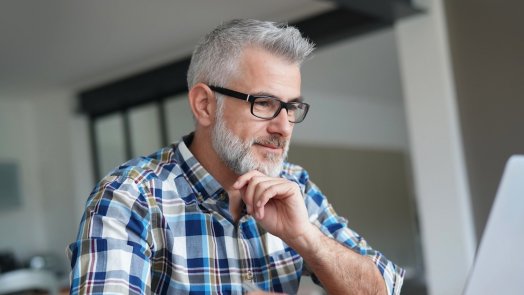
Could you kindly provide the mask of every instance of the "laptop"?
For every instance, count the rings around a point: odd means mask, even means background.
[[[507,162],[488,221],[477,252],[475,262],[464,290],[464,295],[495,294],[524,294],[524,155],[514,155]]]

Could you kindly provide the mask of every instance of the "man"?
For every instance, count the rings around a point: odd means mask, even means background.
[[[300,96],[301,79],[300,65],[313,49],[313,45],[303,38],[295,28],[252,20],[236,20],[221,25],[205,37],[194,51],[188,73],[189,101],[196,123],[195,131],[176,144],[149,156],[129,161],[116,169],[96,186],[88,201],[76,242],[69,245],[72,270],[71,293],[241,294],[253,290],[296,293],[302,273],[310,274],[331,294],[400,294],[404,271],[370,248],[362,238],[347,227],[344,219],[337,216],[325,198],[301,167],[284,162],[294,126],[305,118],[309,107]]]

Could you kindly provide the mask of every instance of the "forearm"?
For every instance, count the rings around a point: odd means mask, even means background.
[[[308,265],[310,269],[320,281],[329,294],[387,294],[385,283],[378,269],[372,260],[353,251],[326,236],[315,227],[311,225],[311,230],[308,231],[309,234],[288,242],[290,246],[300,254]]]

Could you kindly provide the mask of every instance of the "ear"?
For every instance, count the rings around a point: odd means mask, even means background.
[[[205,84],[201,83],[196,83],[190,90],[188,94],[189,100],[189,104],[191,108],[195,118],[198,124],[204,126],[210,126],[214,119],[216,107],[216,99],[214,95],[212,90]]]

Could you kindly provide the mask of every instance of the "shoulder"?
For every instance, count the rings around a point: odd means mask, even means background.
[[[193,202],[195,198],[183,172],[180,161],[173,155],[175,151],[172,147],[165,147],[150,155],[136,158],[120,165],[99,181],[90,194],[86,202],[86,209],[90,214],[111,215],[118,211],[118,216],[127,216],[132,212],[140,212],[137,216],[141,216],[145,219],[152,213],[165,214],[171,212],[180,212],[188,203]]]
[[[165,147],[150,155],[135,158],[120,165],[100,180],[93,190],[88,201],[89,203],[98,202],[102,199],[107,198],[112,199],[118,196],[125,196],[129,202],[141,201],[151,204],[156,204],[158,200],[168,199],[175,199],[179,197],[176,179],[181,178],[183,173],[179,163],[174,156],[174,151],[173,147]]]
[[[299,185],[304,195],[307,207],[310,208],[314,206],[316,208],[325,206],[326,198],[317,186],[311,181],[310,176],[306,169],[298,165],[287,162],[285,162],[281,173],[281,177],[282,177],[295,182]]]
[[[302,167],[293,163],[285,162],[284,161],[282,170],[280,176],[287,179],[297,182],[300,184],[305,185],[309,180],[309,175],[307,171]]]
[[[311,182],[309,174],[304,168],[298,165],[287,162],[284,162],[282,171],[281,172],[280,177],[282,177],[295,182],[299,185],[303,193],[307,193],[311,191],[311,189],[316,189],[316,186]]]
[[[150,182],[164,182],[169,181],[179,176],[183,173],[178,162],[175,160],[173,147],[165,147],[149,155],[135,158],[128,161],[122,164],[109,173],[104,179],[116,181],[130,181],[139,186],[146,185]]]

